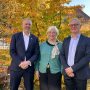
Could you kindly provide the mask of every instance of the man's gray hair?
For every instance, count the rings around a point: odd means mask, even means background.
[[[29,21],[32,26],[32,22],[30,18],[25,18],[22,20],[22,24],[24,21]]]
[[[80,24],[78,25],[81,25],[81,23],[79,19],[78,18],[74,18],[72,20],[71,18],[69,25],[72,21],[76,21]]]

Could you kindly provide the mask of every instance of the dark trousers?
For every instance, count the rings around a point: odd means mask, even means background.
[[[66,90],[86,90],[87,82],[87,80],[82,80],[74,78],[67,78],[69,79],[65,79]]]
[[[24,82],[25,90],[33,90],[33,84],[34,74],[34,70],[30,70],[26,69],[28,70],[18,71],[10,71],[10,90],[18,90],[19,84],[20,86],[21,79],[23,76]]]
[[[53,74],[49,72],[45,73],[40,73],[40,90],[61,90],[61,76],[62,76],[60,72],[55,74]]]

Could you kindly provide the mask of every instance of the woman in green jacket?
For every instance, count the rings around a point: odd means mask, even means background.
[[[58,28],[57,30],[56,26],[50,26],[47,31],[47,40],[44,42],[40,44],[40,58],[36,64],[36,76],[39,78],[40,82],[40,90],[61,90],[61,75],[62,77],[61,70],[61,62],[59,56],[60,51],[62,44],[61,42],[57,40],[57,37],[59,33]]]

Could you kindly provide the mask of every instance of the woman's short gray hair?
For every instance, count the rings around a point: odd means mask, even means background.
[[[52,30],[56,30],[54,31],[58,34],[56,35],[59,35],[59,31],[56,26],[49,26],[47,30],[47,33],[51,31]]]

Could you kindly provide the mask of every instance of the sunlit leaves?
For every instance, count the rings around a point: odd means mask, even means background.
[[[20,31],[22,31],[21,25],[22,19],[28,17],[32,20],[33,24],[32,28],[32,32],[39,37],[40,41],[44,40],[47,38],[42,36],[46,36],[46,31],[48,27],[49,26],[53,25],[57,26],[57,28],[63,32],[62,30],[65,28],[63,26],[62,28],[62,24],[68,21],[68,19],[69,15],[74,14],[75,14],[75,12],[74,8],[80,8],[79,6],[77,7],[70,7],[72,8],[64,6],[65,3],[68,3],[72,0],[0,0],[0,12],[1,10],[0,17],[0,22],[1,24],[0,29],[4,31],[6,31],[1,34],[2,35],[6,36],[5,35],[7,34],[11,36],[13,32],[14,33]],[[63,36],[60,37],[64,38],[63,35],[62,34],[64,33],[60,34]],[[67,27],[66,29],[68,29]],[[68,34],[67,32],[66,34]],[[5,33],[6,32],[8,33]]]

